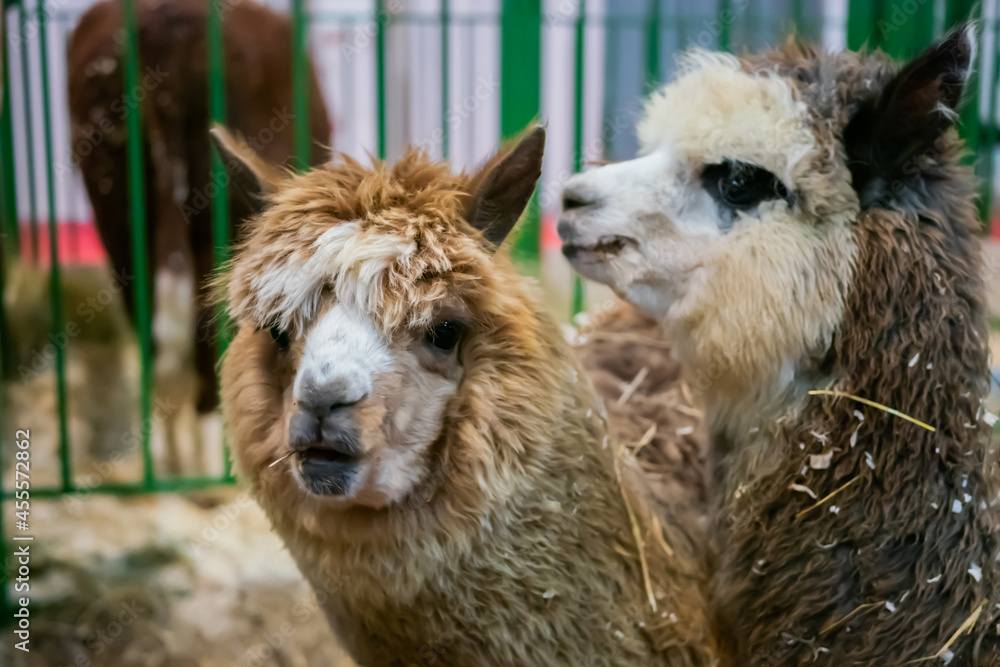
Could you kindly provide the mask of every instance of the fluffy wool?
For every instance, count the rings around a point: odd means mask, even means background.
[[[743,58],[697,56],[681,77],[650,102],[641,135],[648,153],[639,159],[576,176],[567,185],[568,210],[559,226],[577,267],[660,317],[693,375],[706,380],[715,557],[712,602],[723,664],[903,665],[946,658],[953,665],[1000,665],[998,552],[998,469],[980,404],[988,388],[988,359],[973,174],[961,163],[962,145],[951,125],[975,51],[971,32],[963,27],[901,69],[879,54],[829,54],[797,45]],[[718,194],[729,182],[704,179],[704,165],[721,159],[747,161],[772,172],[786,187],[755,206],[732,207]],[[872,399],[935,426],[935,432],[847,398],[808,394],[810,390],[830,390]],[[692,77],[703,77],[700,93],[683,93]],[[767,136],[778,154],[753,150]],[[668,115],[673,100],[683,100],[688,107]]]
[[[640,476],[608,439],[599,403],[554,322],[545,314],[535,290],[468,222],[485,174],[456,175],[412,150],[396,164],[366,168],[351,160],[269,184],[265,204],[227,274],[221,278],[238,331],[222,365],[223,408],[239,470],[312,585],[335,631],[361,664],[522,665],[710,665],[703,569],[693,528],[656,503]],[[472,325],[457,357],[462,371],[455,393],[444,406],[440,433],[421,456],[424,473],[403,500],[376,509],[337,502],[305,492],[285,465],[270,465],[287,452],[290,389],[298,361],[296,338],[308,336],[322,312],[343,301],[359,305],[389,347],[403,345],[447,309],[461,308]],[[649,573],[653,602],[649,600],[625,497],[633,511]],[[291,353],[281,353],[265,329],[275,324],[290,327]]]

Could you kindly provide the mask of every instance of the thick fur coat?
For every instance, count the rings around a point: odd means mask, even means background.
[[[393,166],[378,164],[369,170],[350,160],[277,182],[222,282],[238,329],[222,368],[222,404],[239,470],[314,588],[332,625],[356,659],[364,665],[687,665],[710,664],[703,569],[690,531],[658,515],[643,481],[608,437],[599,404],[556,324],[545,314],[531,282],[517,274],[501,252],[496,254],[467,221],[494,161],[477,175],[456,175],[414,151]],[[458,355],[463,374],[453,397],[445,404],[440,431],[418,464],[426,472],[401,501],[379,508],[338,504],[304,490],[280,459],[288,450],[289,393],[296,372],[295,343],[284,357],[266,331],[277,320],[301,336],[336,298],[358,299],[386,340],[398,341],[408,328],[426,326],[442,303],[461,304],[474,324]],[[339,226],[351,232],[338,251],[324,258],[323,269],[337,278],[312,281],[310,260],[324,235]],[[298,266],[295,290],[273,287],[286,268]],[[648,594],[634,533],[641,537],[650,580]]]

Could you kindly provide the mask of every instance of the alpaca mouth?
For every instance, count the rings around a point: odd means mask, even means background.
[[[616,235],[605,235],[600,238],[597,243],[588,245],[572,243],[563,243],[562,250],[564,256],[569,260],[591,259],[599,261],[600,256],[609,257],[618,255],[628,246],[636,244],[632,238]]]
[[[295,453],[302,481],[308,490],[319,495],[346,495],[359,469],[360,458],[325,447],[310,447]]]

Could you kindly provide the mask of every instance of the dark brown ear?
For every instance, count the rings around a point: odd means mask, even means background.
[[[280,170],[262,159],[256,153],[245,141],[235,136],[227,129],[220,125],[216,125],[209,131],[213,146],[222,159],[224,167],[229,175],[229,187],[231,192],[245,203],[254,216],[262,209],[267,196],[273,192],[282,178]]]
[[[508,235],[524,210],[533,192],[541,171],[545,140],[545,128],[537,126],[526,134],[511,151],[499,156],[499,161],[491,161],[485,169],[485,173],[472,180],[479,185],[467,213],[467,221],[475,228],[481,231],[492,251],[498,248]]]
[[[915,58],[890,79],[875,98],[860,104],[844,131],[844,141],[854,187],[861,197],[863,205],[867,206],[891,194],[886,188],[894,187],[898,190],[906,185],[905,180],[917,180],[920,176],[920,155],[934,158],[936,140],[954,123],[971,70],[976,50],[976,33],[973,24],[963,24]]]

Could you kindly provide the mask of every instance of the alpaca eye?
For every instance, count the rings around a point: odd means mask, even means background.
[[[776,199],[787,199],[788,195],[787,189],[774,174],[758,166],[742,162],[726,161],[705,167],[702,178],[706,188],[728,206],[735,209],[747,209],[752,208],[767,200]]]
[[[443,351],[450,351],[454,349],[460,341],[464,332],[464,326],[458,322],[445,320],[437,324],[431,329],[427,333],[425,337],[426,342],[436,348]]]
[[[277,325],[271,325],[269,328],[269,332],[272,339],[279,349],[280,350],[285,351],[289,349],[290,343],[289,334]]]

